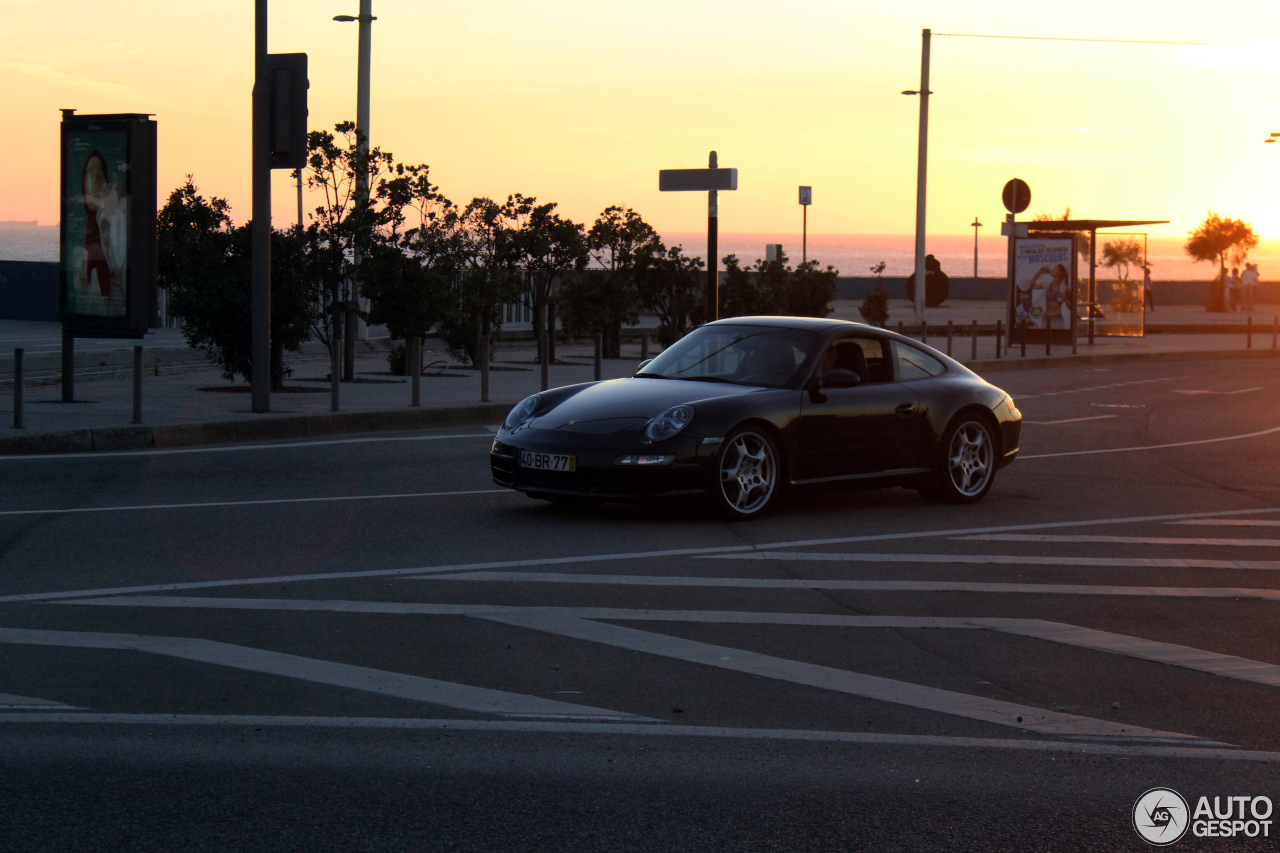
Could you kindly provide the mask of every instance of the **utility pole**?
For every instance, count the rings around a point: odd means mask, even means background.
[[[268,67],[268,0],[255,0],[255,80],[252,95],[252,217],[251,240],[251,380],[252,412],[265,413],[270,411],[271,348],[270,337],[271,313],[271,169],[270,128],[271,94]]]
[[[915,320],[924,320],[925,293],[927,289],[927,276],[924,269],[924,190],[928,175],[929,153],[929,38],[932,34],[928,29],[924,29],[920,46],[920,88],[916,95],[920,95],[920,127],[916,157],[915,190]]]

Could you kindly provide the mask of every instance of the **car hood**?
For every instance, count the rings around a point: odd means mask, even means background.
[[[714,398],[733,396],[763,390],[758,387],[706,382],[632,377],[607,381],[588,386],[533,420],[529,427],[536,429],[564,429],[577,431],[612,432],[638,426],[673,406]]]

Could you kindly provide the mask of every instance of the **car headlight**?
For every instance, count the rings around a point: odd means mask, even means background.
[[[541,401],[541,394],[536,394],[526,398],[518,403],[509,413],[503,425],[507,429],[512,429],[528,420],[536,410]]]
[[[645,436],[651,441],[661,441],[669,438],[677,434],[693,421],[694,410],[688,405],[679,405],[669,409],[650,421],[645,429]]]

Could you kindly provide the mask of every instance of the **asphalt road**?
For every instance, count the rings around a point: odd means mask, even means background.
[[[1280,467],[1280,383],[1270,362],[1188,362],[1152,366],[1018,372],[988,377],[1012,393],[1026,420],[1022,456],[977,507],[933,506],[907,490],[803,493],[753,524],[723,524],[681,508],[609,505],[565,511],[492,486],[484,429],[249,447],[0,460],[0,850],[1145,850],[1131,823],[1135,800],[1151,787],[1172,787],[1195,809],[1200,797],[1280,797]],[[1178,849],[1269,849],[1272,838],[1196,838],[1188,831]]]

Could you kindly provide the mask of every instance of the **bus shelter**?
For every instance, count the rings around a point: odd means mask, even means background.
[[[1038,275],[1048,282],[1047,288],[1052,288],[1058,263],[1035,266],[1040,259],[1065,261],[1065,271],[1071,282],[1069,309],[1064,297],[1058,297],[1063,314],[1070,317],[1069,328],[1063,328],[1062,334],[1073,340],[1077,337],[1080,323],[1086,325],[1089,344],[1093,344],[1095,336],[1143,336],[1145,329],[1145,301],[1143,297],[1141,273],[1132,280],[1099,283],[1097,273],[1097,238],[1099,230],[1166,224],[1168,220],[1125,220],[1082,219],[1078,220],[1036,221],[1025,223],[1028,236],[1015,238],[1014,262],[1011,266],[1009,325],[1011,336],[1016,325],[1041,329],[1040,335],[1054,335],[1055,330],[1050,321],[1039,324],[1031,318],[1035,309],[1031,304],[1034,291],[1032,284],[1039,284]],[[1078,255],[1085,254],[1078,238],[1087,235],[1088,270],[1087,291],[1076,269]],[[1049,309],[1056,307],[1052,290],[1046,288]],[[1019,259],[1029,259],[1030,263],[1019,264]],[[1024,240],[1030,244],[1024,247],[1017,244]],[[1147,263],[1145,248],[1141,262]],[[1069,249],[1063,240],[1071,240]],[[1046,315],[1042,307],[1039,317]]]

